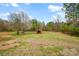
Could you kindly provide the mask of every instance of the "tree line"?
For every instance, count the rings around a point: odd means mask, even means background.
[[[42,33],[40,32],[45,31],[51,31],[62,32],[67,34],[76,35],[78,36],[79,34],[79,4],[77,3],[64,3],[63,6],[63,10],[65,13],[65,17],[67,20],[68,21],[64,22],[59,21],[62,19],[58,18],[57,17],[56,22],[50,21],[52,22],[48,22],[46,25],[45,22],[41,22],[36,19],[32,19],[32,21],[27,14],[28,13],[23,12],[23,11],[11,13],[8,17],[8,20],[5,20],[0,18],[0,31],[16,31],[17,34],[21,34],[19,33],[23,34],[27,31],[34,31]]]

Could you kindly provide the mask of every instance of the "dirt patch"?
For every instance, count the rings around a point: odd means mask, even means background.
[[[59,53],[62,55],[69,56],[79,55],[78,50],[77,52],[77,48],[79,48],[79,45],[75,43],[71,43],[64,41],[52,40],[48,40],[36,39],[28,39],[27,42],[31,44],[33,48],[40,46],[44,47],[45,48],[50,47],[48,46],[58,47],[62,47],[64,49],[57,53]],[[50,52],[51,54],[54,53],[53,50]],[[47,49],[45,52],[45,54],[47,50],[48,51]],[[50,51],[50,50],[49,49],[49,51]]]
[[[2,42],[0,45],[0,50],[6,50],[10,48],[12,48],[19,45],[18,41],[16,40],[8,40],[10,41]]]
[[[63,41],[55,40],[48,40],[36,39],[28,39],[27,42],[31,44],[33,46],[37,46],[41,45],[46,46],[61,46],[65,48],[75,48],[79,47],[79,45],[75,43],[71,43]]]
[[[69,49],[65,48],[67,49],[65,49],[62,51],[60,51],[61,54],[65,56],[79,56],[79,54],[75,48]]]
[[[0,32],[0,37],[10,37],[11,36],[11,32]]]
[[[10,35],[12,33],[10,32],[0,32],[0,35]]]
[[[13,43],[15,44],[11,44],[0,47],[0,50],[6,50],[14,47],[20,45],[17,43]]]

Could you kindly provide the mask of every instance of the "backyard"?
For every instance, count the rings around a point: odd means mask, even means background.
[[[79,55],[79,37],[72,36],[64,34],[60,32],[54,32],[46,31],[48,32],[44,31],[44,32],[41,33],[43,34],[36,34],[36,32],[27,32],[23,35],[16,35],[16,33],[14,32],[1,32],[0,35],[0,43],[8,42],[9,40],[9,44],[12,39],[12,43],[14,39],[15,40],[18,42],[12,44],[12,45],[11,45],[9,46],[6,45],[3,45],[8,47],[6,47],[5,47],[1,50],[0,48],[0,55],[3,56],[30,56],[28,55],[33,56],[62,56],[66,55],[64,56],[68,55],[66,56],[70,55],[68,56],[73,55],[77,55],[75,56]],[[11,48],[7,48],[11,46],[12,46]],[[14,45],[17,45],[15,46],[13,46],[13,44]],[[0,45],[1,47],[1,43]]]
[[[28,5],[24,3],[13,3],[15,4],[9,3],[0,3],[0,56],[79,56],[79,3],[51,3],[53,4],[49,3],[33,3],[32,5],[32,3]]]

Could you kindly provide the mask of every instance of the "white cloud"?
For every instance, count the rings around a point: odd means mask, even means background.
[[[25,5],[30,5],[30,3],[25,3]]]
[[[66,21],[65,17],[65,13],[63,12],[57,12],[56,14],[52,16],[52,20],[53,18],[55,22],[58,17],[59,17],[59,20],[62,21]]]
[[[61,11],[61,8],[63,7],[57,6],[49,5],[48,8],[51,12],[54,12]]]
[[[8,12],[6,12],[5,15],[7,15],[7,16],[11,14]]]
[[[9,4],[7,3],[4,3],[0,5],[4,6],[9,6]]]
[[[15,7],[19,7],[19,4],[15,3],[4,3],[0,5],[4,6],[8,6],[7,7],[11,5],[11,6]]]
[[[54,15],[50,18],[54,21],[52,22],[57,22],[58,16],[59,15]],[[61,22],[62,21],[60,17],[59,21]]]
[[[5,4],[5,6],[9,6],[9,4]]]
[[[59,12],[58,15],[60,16],[62,21],[66,21],[65,14],[64,12]]]
[[[57,19],[57,16],[54,15],[53,18],[56,19]]]
[[[33,17],[29,15],[29,18],[32,19],[33,19]]]
[[[63,16],[66,14],[63,12],[59,12],[56,14]]]
[[[60,17],[65,18],[65,13],[63,12],[59,12],[57,13]]]
[[[4,19],[8,19],[6,18],[11,14],[8,12],[4,13],[0,13],[0,18]]]
[[[5,13],[0,13],[0,16],[7,16],[11,13],[7,12]]]
[[[14,7],[18,7],[20,6],[16,3],[12,3],[10,4]]]

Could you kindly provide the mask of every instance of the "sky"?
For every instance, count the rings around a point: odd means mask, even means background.
[[[63,8],[63,3],[0,3],[0,18],[7,19],[7,17],[11,14],[9,13],[14,12],[20,10],[21,11],[22,10],[26,12],[31,19],[36,19],[42,22],[44,21],[46,23],[51,21],[55,21],[57,18],[58,17],[62,20],[60,21],[65,21],[66,20],[65,17],[64,11],[60,10]]]

